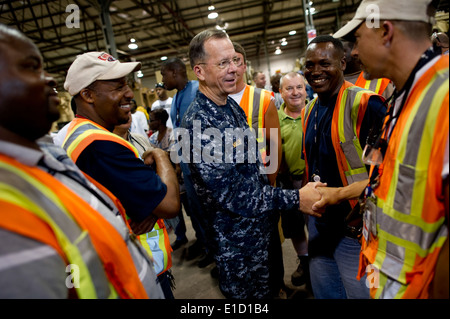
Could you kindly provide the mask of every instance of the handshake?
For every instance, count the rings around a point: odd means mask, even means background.
[[[353,199],[357,199],[364,190],[369,180],[366,179],[343,187],[327,187],[327,183],[315,182],[310,182],[299,190],[300,202],[299,210],[306,214],[319,217],[324,213],[326,207],[330,205],[335,205],[345,200]]]
[[[319,182],[310,182],[299,190],[300,199],[300,203],[299,210],[306,214],[317,217],[321,217],[324,212],[327,205],[327,200],[323,196],[327,194],[326,189],[327,184]]]

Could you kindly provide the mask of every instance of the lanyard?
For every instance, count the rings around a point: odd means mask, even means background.
[[[318,98],[314,106],[315,110],[314,111],[314,142],[313,147],[314,161],[314,165],[315,169],[314,173],[311,177],[312,181],[317,182],[321,181],[321,178],[319,174],[318,164],[320,144],[320,138],[323,131],[324,121],[326,121],[327,116],[330,109],[335,110],[331,106],[336,104],[337,95],[331,99],[326,108],[319,121],[318,115],[318,111],[320,106],[320,102]]]
[[[385,102],[388,106],[388,111],[386,115],[388,118],[380,131],[375,143],[374,148],[378,148],[381,152],[383,158],[384,158],[390,137],[398,121],[397,120],[400,116],[413,85],[416,73],[426,64],[435,57],[439,55],[439,52],[434,52],[433,48],[431,47],[424,52],[409,76],[403,88],[399,91],[396,90],[392,96]],[[375,189],[378,185],[377,179],[381,176],[382,172],[379,167],[374,167],[371,174],[369,188],[371,184],[372,189]],[[397,99],[402,96],[400,106],[394,115],[395,104]],[[392,99],[392,102],[389,106],[389,103]]]

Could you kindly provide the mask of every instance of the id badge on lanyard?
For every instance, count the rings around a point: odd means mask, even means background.
[[[377,199],[373,194],[372,190],[369,185],[366,189],[364,198],[360,199],[360,204],[362,208],[363,212],[363,227],[362,234],[366,242],[368,242],[372,235],[374,239],[377,235],[377,230],[376,213],[377,207],[376,203]]]

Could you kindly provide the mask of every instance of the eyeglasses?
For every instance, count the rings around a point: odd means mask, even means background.
[[[225,59],[216,64],[213,65],[217,66],[220,69],[226,69],[230,67],[231,63],[232,63],[237,67],[239,67],[243,65],[243,61],[238,57],[234,57],[233,59]],[[199,65],[202,64],[207,64],[209,63],[200,62]]]

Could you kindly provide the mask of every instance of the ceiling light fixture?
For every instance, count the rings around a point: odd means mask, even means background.
[[[289,35],[291,35],[291,36],[296,34],[296,31],[294,30],[290,31],[289,30]]]
[[[213,11],[214,12],[209,13],[208,15],[208,19],[212,19],[212,20],[217,18],[218,17],[218,13]]]
[[[211,11],[208,15],[208,19],[211,19],[212,20],[217,18],[218,17],[218,13],[213,10],[215,10],[215,6],[213,5],[212,1],[210,1],[210,5],[208,6],[208,10]]]
[[[168,57],[166,56],[162,56],[160,59],[163,61],[167,60]]]
[[[128,46],[129,49],[134,50],[138,48],[138,46],[136,42],[135,38],[130,38]]]
[[[140,69],[137,73],[137,77],[142,78],[144,75]]]
[[[276,47],[275,54],[278,55],[282,53],[281,49],[279,48],[281,47]]]

